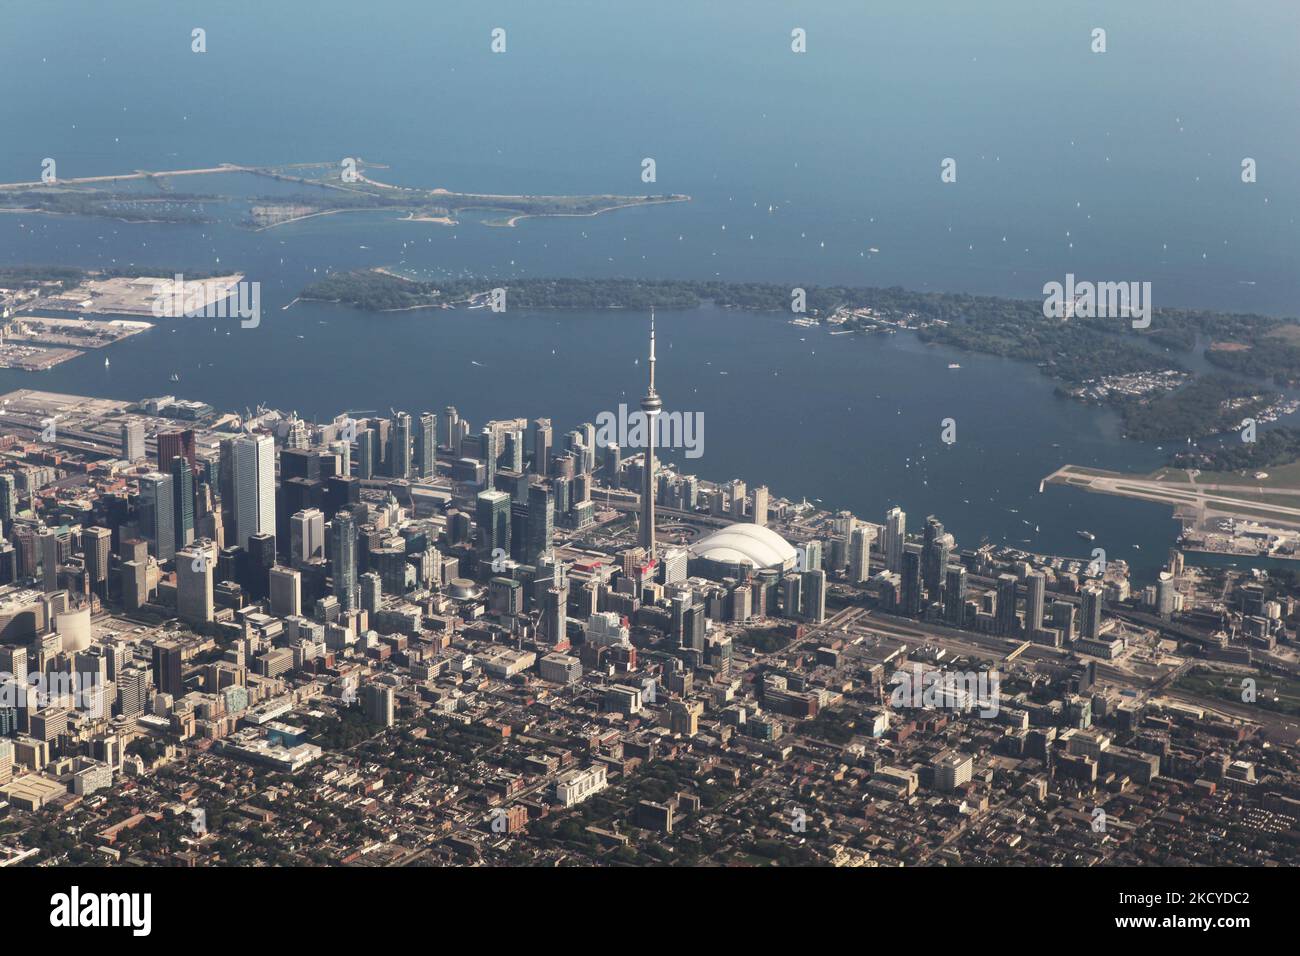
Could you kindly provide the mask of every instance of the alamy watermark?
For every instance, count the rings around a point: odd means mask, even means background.
[[[1074,274],[1068,273],[1064,284],[1051,280],[1041,288],[1045,297],[1043,313],[1046,318],[1065,319],[1073,317],[1086,318],[1131,318],[1133,329],[1145,329],[1151,325],[1151,282],[1095,282],[1088,281],[1076,282]]]
[[[1000,709],[1000,677],[997,671],[959,672],[924,668],[920,663],[913,663],[909,669],[900,669],[891,676],[890,683],[893,687],[890,698],[891,705],[898,709],[952,710],[961,711],[978,710],[979,716],[986,718],[996,717]]]
[[[180,317],[229,318],[239,317],[243,328],[256,328],[260,323],[260,282],[240,281],[234,284],[215,280],[187,280],[178,272],[170,282],[154,283],[151,310],[155,318]]]
[[[0,709],[24,708],[30,700],[40,708],[71,700],[78,709],[89,711],[92,717],[107,717],[110,702],[107,695],[107,685],[100,673],[94,671],[75,673],[62,671],[30,672],[25,679],[5,671],[0,671]]]
[[[661,412],[652,416],[640,410],[629,411],[629,406],[622,402],[616,411],[602,411],[596,417],[596,446],[602,448],[612,444],[631,449],[647,447],[653,430],[655,448],[684,449],[686,458],[698,458],[702,456],[704,423],[702,412]]]
[[[78,885],[73,885],[68,892],[51,895],[49,923],[53,928],[130,928],[134,937],[145,937],[151,934],[152,894],[147,892],[114,893],[104,892],[82,892]]]

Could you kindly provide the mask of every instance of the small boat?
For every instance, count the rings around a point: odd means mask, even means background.
[[[104,360],[104,365],[106,368],[110,366],[110,361],[108,357],[106,356]]]
[[[954,369],[959,369],[961,368],[960,364],[956,363],[949,363],[947,367],[951,370]]]
[[[1079,530],[1075,533],[1084,540],[1092,541],[1096,539],[1096,535],[1089,531],[1083,530]]]

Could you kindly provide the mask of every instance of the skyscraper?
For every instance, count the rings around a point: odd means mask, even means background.
[[[291,566],[297,568],[307,562],[324,558],[324,514],[320,509],[312,508],[299,511],[290,517],[290,552]]]
[[[1045,605],[1046,576],[1040,571],[1033,571],[1026,578],[1027,592],[1025,618],[1025,629],[1028,636],[1032,639],[1034,632],[1042,627]]]
[[[495,481],[497,462],[499,454],[496,431],[492,425],[486,425],[482,431],[480,447],[485,466],[485,490],[491,490],[495,489]]]
[[[170,475],[154,472],[139,477],[139,522],[141,535],[147,543],[150,551],[159,562],[169,561],[175,556],[173,481]]]
[[[145,440],[144,423],[137,421],[128,421],[121,426],[120,432],[122,457],[127,461],[135,461],[145,457]]]
[[[799,569],[802,571],[823,570],[822,541],[814,539],[806,542],[797,549],[800,554]]]
[[[12,474],[4,473],[0,475],[0,528],[0,532],[7,531],[9,525],[14,519],[17,512],[18,502],[15,479]]]
[[[874,527],[869,525],[861,525],[854,528],[850,538],[849,561],[849,583],[860,584],[867,582],[870,578],[870,549],[874,536]]]
[[[276,536],[272,533],[268,532],[252,535],[248,540],[246,560],[243,565],[245,577],[239,580],[241,584],[254,600],[261,600],[269,594],[269,571],[276,563]]]
[[[264,533],[275,534],[275,460],[274,441],[269,435],[242,435],[233,441],[235,509],[235,534],[232,543],[248,550],[251,536]]]
[[[996,616],[996,629],[998,634],[1004,636],[1014,636],[1016,632],[1016,610],[1017,580],[1015,575],[1005,573],[998,576],[997,581]]]
[[[1051,609],[1051,616],[1052,626],[1061,632],[1062,638],[1067,645],[1072,644],[1075,639],[1076,617],[1076,606],[1065,601],[1061,600],[1053,602]]]
[[[923,548],[918,544],[909,544],[903,547],[901,562],[901,593],[904,614],[915,616],[920,614],[922,605],[922,570]]]
[[[359,586],[361,598],[361,606],[364,610],[373,613],[378,610],[382,600],[382,576],[373,571],[369,571],[359,576]]]
[[[460,456],[460,445],[463,429],[463,425],[456,407],[448,405],[444,410],[444,419],[446,426],[446,444],[451,450],[453,458]]]
[[[372,458],[375,468],[375,474],[385,474],[392,477],[391,436],[393,422],[387,419],[376,418],[369,420],[369,428],[372,445]]]
[[[952,626],[959,627],[964,623],[967,585],[967,572],[965,567],[961,565],[949,565],[946,570],[946,578],[943,601],[945,622]]]
[[[524,563],[528,546],[528,532],[529,510],[528,502],[511,502],[511,535],[510,558],[517,563]]]
[[[570,511],[572,504],[572,489],[573,481],[565,477],[557,477],[552,480],[552,485],[555,511],[559,515],[564,516]]]
[[[852,540],[852,532],[858,526],[858,521],[851,511],[844,510],[837,513],[831,523],[831,544],[832,566],[836,571],[848,566]]]
[[[781,584],[782,597],[784,608],[784,616],[791,618],[800,617],[803,613],[803,594],[802,590],[803,580],[801,575],[791,574],[782,579]]]
[[[743,520],[745,500],[747,493],[747,484],[742,480],[737,478],[730,481],[730,491],[731,513],[734,520],[738,522]]]
[[[10,542],[4,539],[0,533],[0,585],[14,583],[18,578],[17,563],[18,553],[16,547]]]
[[[550,454],[553,438],[552,424],[550,419],[540,418],[532,421],[530,425],[532,442],[532,470],[535,474],[543,476],[547,474]]]
[[[222,544],[229,545],[233,542],[235,534],[235,438],[220,440],[217,470],[217,485],[221,525],[223,533]]]
[[[147,568],[145,560],[134,560],[124,561],[120,566],[120,575],[122,599],[122,603],[127,610],[137,610],[148,600],[150,592],[147,577]]]
[[[367,426],[357,429],[355,445],[356,477],[365,480],[371,479],[375,472],[375,463],[373,433]]]
[[[394,478],[409,479],[411,475],[412,427],[411,416],[405,412],[398,412],[393,416],[389,438],[390,444],[388,455],[389,473]]]
[[[330,453],[336,457],[339,463],[335,471],[336,476],[348,476],[351,472],[351,443],[339,440],[328,442],[327,447]]]
[[[506,556],[510,555],[511,509],[511,499],[509,494],[503,491],[486,490],[478,494],[476,508],[476,520],[478,540],[478,552],[480,560],[491,561],[495,552],[500,548],[500,553]]]
[[[289,427],[284,440],[285,447],[295,449],[308,449],[310,442],[310,435],[306,423],[297,417],[295,413],[290,420]]]
[[[195,440],[195,433],[193,429],[176,431],[159,432],[157,436],[158,471],[170,471],[173,457],[184,457],[193,472],[197,469],[197,464]]]
[[[172,480],[173,506],[173,527],[176,549],[182,549],[194,541],[195,499],[193,473],[190,463],[185,457],[178,455],[171,458],[168,465]]]
[[[939,599],[949,555],[951,538],[946,536],[942,523],[933,516],[928,516],[924,530],[923,576],[925,586],[933,602]]]
[[[803,595],[803,608],[804,616],[814,623],[822,623],[825,619],[825,599],[826,595],[825,572],[821,570],[807,570],[800,573]]]
[[[366,685],[363,691],[363,709],[367,722],[387,727],[393,726],[395,722],[395,699],[392,687],[379,684],[372,683]]]
[[[359,606],[357,555],[357,529],[352,513],[344,509],[335,515],[331,524],[331,557],[333,581],[333,593],[338,600],[340,609],[345,612],[356,610]]]
[[[885,544],[886,565],[889,571],[897,572],[901,571],[903,547],[906,539],[906,514],[901,508],[895,507],[887,512],[886,519]]]
[[[539,639],[551,644],[564,644],[567,640],[567,610],[569,589],[567,583],[549,586],[540,600],[541,611],[538,623]]]
[[[108,528],[96,526],[84,529],[82,533],[82,548],[87,574],[92,591],[102,599],[107,598],[107,583],[112,532]]]
[[[608,488],[620,488],[621,448],[615,443],[608,443],[603,450],[603,462],[602,467],[604,483]]]
[[[655,527],[655,482],[656,472],[655,445],[658,417],[662,408],[662,402],[657,394],[654,381],[655,365],[655,336],[654,313],[652,308],[650,325],[649,386],[646,396],[641,400],[641,408],[646,420],[646,447],[641,504],[640,545],[645,550],[649,562],[654,563],[656,556]]]
[[[1175,607],[1177,597],[1176,582],[1172,573],[1168,571],[1161,571],[1156,587],[1157,595],[1157,609],[1160,616],[1167,620],[1172,617]]]
[[[214,616],[214,574],[217,558],[217,550],[213,542],[201,541],[177,551],[176,558],[177,596],[177,609],[180,619],[191,625],[198,625],[212,621]]]
[[[280,566],[276,566],[271,569],[269,576],[269,594],[272,613],[281,616],[295,616],[301,614],[301,571]]]
[[[769,505],[769,489],[765,486],[758,486],[753,491],[753,511],[752,520],[754,524],[762,526],[767,525]]]
[[[436,413],[427,412],[420,415],[416,437],[416,465],[417,477],[424,479],[436,478],[437,420]]]
[[[40,558],[43,578],[42,583],[43,591],[49,593],[58,589],[58,570],[60,562],[60,536],[53,528],[43,528],[38,535]]]
[[[39,569],[39,553],[37,549],[36,536],[31,530],[20,527],[13,530],[13,540],[17,554],[17,571],[20,576],[35,576]]]
[[[1100,634],[1102,621],[1103,599],[1104,591],[1096,585],[1089,585],[1082,588],[1081,617],[1080,628],[1082,637],[1088,639],[1096,639]]]
[[[183,650],[178,642],[168,639],[158,640],[153,647],[153,661],[154,679],[159,691],[177,697],[184,695],[182,663]]]
[[[552,493],[545,485],[535,484],[529,490],[527,525],[527,539],[524,559],[527,564],[536,565],[543,554],[549,553],[552,545],[554,514],[554,503]]]
[[[505,432],[503,453],[506,469],[518,473],[523,473],[523,432],[518,430]]]

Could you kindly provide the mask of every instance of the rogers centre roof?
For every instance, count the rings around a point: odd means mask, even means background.
[[[746,564],[757,569],[779,568],[788,570],[794,566],[797,556],[795,549],[777,533],[765,527],[749,523],[737,523],[721,529],[691,545],[690,550],[692,556],[722,563],[737,563]]]

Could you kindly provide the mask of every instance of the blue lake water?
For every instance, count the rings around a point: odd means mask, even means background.
[[[472,418],[545,414],[567,427],[640,392],[643,321],[634,316],[416,313],[374,317],[311,302],[280,311],[305,284],[328,270],[384,265],[420,275],[629,275],[885,285],[1034,297],[1069,271],[1083,278],[1152,281],[1154,304],[1279,313],[1296,312],[1300,129],[1292,122],[1300,7],[1286,0],[1251,4],[1250,13],[1203,0],[1044,5],[1039,0],[821,3],[811,10],[769,0],[634,5],[581,2],[234,2],[212,9],[145,0],[123,7],[87,1],[9,9],[0,39],[0,82],[6,90],[0,181],[36,179],[45,156],[67,177],[134,170],[362,158],[389,164],[380,180],[479,192],[690,193],[693,202],[578,219],[526,220],[514,229],[396,222],[375,213],[332,216],[255,234],[226,223],[190,227],[0,214],[0,262],[238,269],[263,284],[263,326],[248,331],[195,321],[153,331],[111,350],[111,370],[94,354],[47,373],[0,372],[0,387],[36,386],[128,398],[173,391],[232,409],[263,402],[322,416],[350,408],[459,408]],[[689,466],[706,478],[741,477],[875,518],[896,502],[918,517],[936,511],[965,544],[1031,538],[1038,549],[1086,554],[1076,528],[1149,573],[1176,529],[1164,507],[1036,487],[1061,462],[1148,469],[1164,454],[1118,438],[1114,416],[1057,399],[1035,368],[924,347],[908,336],[862,338],[801,331],[776,318],[703,310],[663,316],[662,389],[670,406],[706,413],[705,457]],[[225,190],[218,178],[175,179],[180,191]],[[958,443],[939,443],[939,420],[957,418]],[[1241,183],[1241,158],[1257,160],[1259,182]],[[1092,28],[1107,29],[1107,53],[1089,52]],[[957,159],[957,183],[940,183],[939,162]],[[507,29],[507,52],[489,52],[492,28]],[[790,52],[792,28],[807,30],[808,53]],[[208,53],[190,52],[192,28],[206,29]],[[641,183],[642,158],[656,159],[657,182]]]

